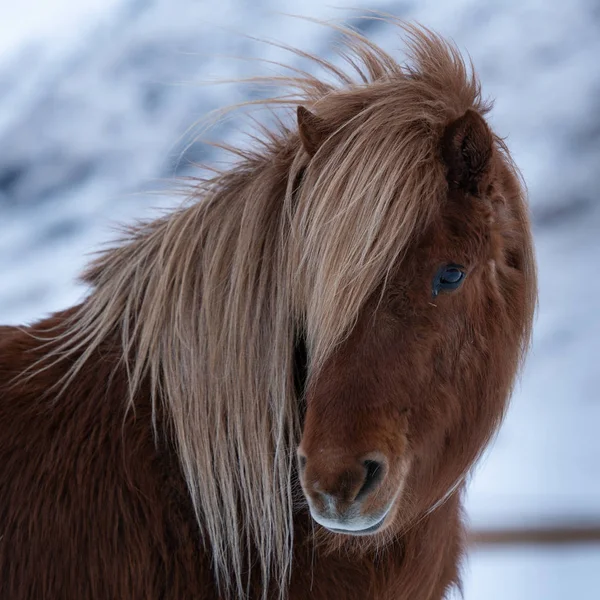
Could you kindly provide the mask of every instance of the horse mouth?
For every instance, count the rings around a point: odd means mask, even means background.
[[[320,525],[329,531],[335,533],[356,536],[362,536],[374,534],[381,530],[391,510],[391,504],[380,518],[374,523],[362,529],[336,527],[332,521],[326,522],[321,518],[317,518],[313,517]]]
[[[378,522],[372,525],[363,529],[355,530],[344,529],[334,528],[328,527],[329,530],[335,533],[339,533],[349,535],[359,536],[373,534],[379,531],[382,527],[387,517],[387,511]]]

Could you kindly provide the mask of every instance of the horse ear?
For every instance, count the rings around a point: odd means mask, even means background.
[[[330,132],[324,120],[313,113],[303,106],[297,106],[297,120],[300,139],[305,150],[311,157],[314,156],[324,141],[329,136]]]
[[[453,188],[476,195],[479,193],[479,185],[487,172],[491,161],[493,146],[493,136],[485,121],[476,111],[469,109],[465,114],[448,125],[442,137],[442,156],[448,168],[447,177],[449,185]]]

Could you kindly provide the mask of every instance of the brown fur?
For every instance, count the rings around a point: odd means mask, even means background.
[[[128,239],[95,262],[85,276],[94,289],[81,305],[27,328],[0,327],[0,598],[201,599],[238,598],[440,600],[457,579],[464,535],[460,511],[465,476],[500,423],[529,335],[535,299],[535,271],[524,195],[505,146],[488,128],[476,78],[469,74],[456,49],[428,31],[399,24],[408,32],[412,65],[404,67],[359,35],[344,29],[358,84],[336,67],[314,58],[341,81],[339,88],[306,75],[283,81],[298,93],[298,128],[268,134],[257,153],[239,151],[240,163],[195,188],[197,202],[132,232]],[[333,533],[312,521],[305,500],[325,506],[319,486],[351,509],[364,481],[363,457],[380,459],[383,468],[359,510],[368,515],[392,506],[379,533],[362,537]],[[460,288],[432,298],[432,280],[440,264],[463,264],[469,274]],[[306,349],[306,377],[299,377],[298,348]],[[294,458],[298,444],[304,460],[299,478]]]

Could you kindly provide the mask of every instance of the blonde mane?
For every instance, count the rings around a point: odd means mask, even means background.
[[[154,410],[162,410],[174,440],[201,531],[214,560],[214,570],[224,593],[243,598],[248,589],[247,575],[258,559],[266,596],[269,581],[279,582],[282,596],[291,571],[294,503],[293,460],[300,433],[299,400],[294,387],[294,338],[301,330],[310,356],[309,376],[315,372],[350,330],[367,298],[385,281],[388,272],[437,210],[447,191],[444,168],[437,152],[444,125],[471,108],[485,113],[477,81],[455,48],[428,30],[394,22],[407,35],[409,64],[405,67],[353,30],[336,27],[346,41],[341,53],[355,73],[353,77],[323,59],[291,49],[338,79],[330,84],[305,73],[258,81],[285,88],[280,97],[264,101],[264,105],[294,109],[301,103],[335,126],[331,134],[336,139],[309,161],[294,127],[281,124],[277,132],[265,134],[256,151],[238,151],[239,161],[229,170],[197,183],[192,195],[194,202],[159,220],[134,228],[124,243],[104,253],[83,276],[94,289],[72,317],[54,356],[77,356],[65,385],[71,381],[101,343],[118,332],[129,380],[129,403],[133,410],[142,385],[150,387]]]

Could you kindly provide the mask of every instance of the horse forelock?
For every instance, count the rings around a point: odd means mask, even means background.
[[[225,592],[241,597],[247,592],[247,575],[258,563],[266,596],[270,579],[278,582],[284,595],[292,557],[295,447],[299,438],[299,403],[294,376],[294,348],[298,329],[305,335],[310,371],[318,369],[351,328],[362,306],[438,209],[448,187],[438,148],[444,125],[470,108],[485,112],[478,83],[455,48],[428,31],[398,23],[408,36],[409,66],[400,66],[393,58],[351,30],[344,30],[352,67],[359,73],[355,82],[332,63],[311,57],[342,82],[336,87],[308,75],[278,79],[296,95],[264,101],[268,104],[294,107],[302,102],[336,124],[329,142],[309,162],[296,132],[286,128],[264,141],[262,150],[245,156],[229,171],[215,176],[194,193],[197,202],[134,230],[122,244],[101,256],[83,276],[94,288],[61,338],[58,355],[81,353],[69,374],[73,379],[104,338],[119,335],[133,408],[142,382],[148,381],[154,404],[165,409],[200,527],[213,556],[215,573]],[[305,170],[298,190],[298,173]]]

